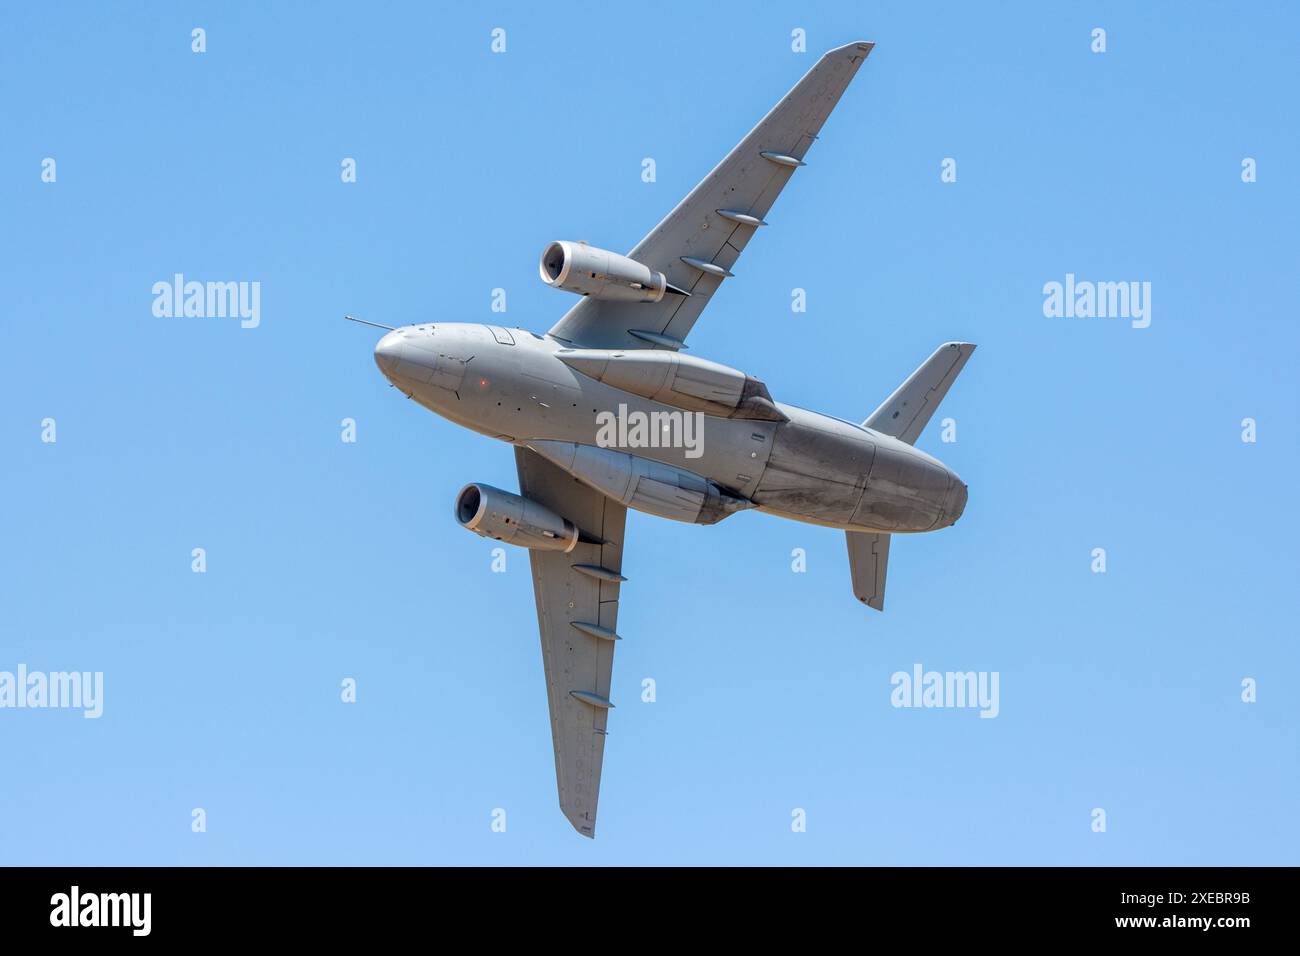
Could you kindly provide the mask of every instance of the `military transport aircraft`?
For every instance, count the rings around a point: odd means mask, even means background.
[[[845,531],[853,593],[871,608],[882,609],[891,534],[927,532],[955,524],[967,502],[967,487],[952,470],[912,446],[975,347],[964,343],[944,343],[860,425],[776,402],[763,383],[745,373],[686,353],[685,339],[765,218],[874,44],[855,42],[828,52],[694,190],[625,257],[581,242],[553,242],[542,251],[539,271],[545,284],[583,296],[545,335],[495,326],[438,323],[394,328],[380,339],[373,354],[382,373],[403,393],[444,418],[515,446],[519,493],[473,482],[458,492],[453,511],[460,524],[479,535],[529,548],[562,811],[579,833],[594,837],[621,589],[626,508],[685,522],[711,524],[747,508]]]

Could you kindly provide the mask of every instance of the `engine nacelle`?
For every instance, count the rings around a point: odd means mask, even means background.
[[[735,369],[689,355],[663,350],[632,350],[562,349],[555,354],[565,364],[589,377],[622,390],[670,405],[719,417],[779,421],[789,420],[775,405],[765,384]]]
[[[712,524],[738,511],[753,507],[752,502],[731,495],[711,480],[676,466],[611,449],[553,440],[540,440],[529,443],[530,448],[601,493],[635,510],[687,523]]]
[[[548,286],[603,300],[655,303],[660,301],[667,292],[684,293],[668,284],[665,275],[629,258],[579,242],[557,241],[548,245],[542,252],[539,270],[542,279]]]
[[[487,485],[472,483],[465,486],[456,497],[455,516],[461,525],[479,535],[534,550],[571,552],[578,542],[579,532],[575,525],[534,501]]]

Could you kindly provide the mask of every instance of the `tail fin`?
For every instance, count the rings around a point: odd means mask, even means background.
[[[941,346],[863,422],[863,426],[899,439],[910,444],[914,444],[941,401],[975,349],[975,344],[950,342]]]

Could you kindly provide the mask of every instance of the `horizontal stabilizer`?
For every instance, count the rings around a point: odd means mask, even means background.
[[[854,594],[860,601],[877,610],[883,611],[883,606],[890,538],[889,533],[870,533],[846,531],[846,537],[852,582]]]
[[[894,437],[913,445],[977,346],[968,343],[949,342],[941,346],[869,417],[863,423],[864,427]]]

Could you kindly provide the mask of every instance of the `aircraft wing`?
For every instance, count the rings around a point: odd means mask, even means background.
[[[549,332],[553,336],[584,348],[678,348],[734,265],[798,166],[842,94],[875,44],[857,42],[829,51],[693,191],[629,253],[629,257],[665,275],[669,284],[690,292],[689,296],[668,293],[657,303],[617,302],[584,297]],[[707,100],[717,95],[707,91],[701,93]]]
[[[585,538],[605,543],[579,542],[571,553],[530,551],[532,570],[555,755],[557,781],[561,810],[580,834],[594,837],[609,701],[619,595],[622,547],[627,508],[585,485],[526,447],[515,447],[520,492],[574,523]]]

